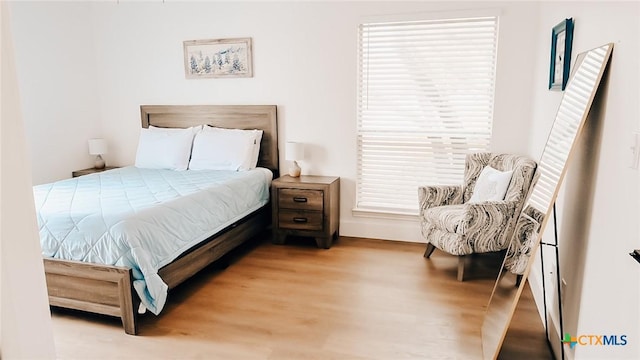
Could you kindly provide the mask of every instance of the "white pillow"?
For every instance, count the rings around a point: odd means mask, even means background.
[[[252,130],[254,133],[254,142],[253,151],[251,157],[251,169],[256,168],[259,158],[260,147],[261,141],[263,135],[263,131],[261,130]]]
[[[135,166],[141,168],[181,170],[186,170],[188,166],[191,149],[195,132],[194,128],[179,129],[177,128],[164,129],[160,128],[150,129],[142,128],[140,135],[136,157]]]
[[[229,129],[206,127],[202,131],[197,134],[194,140],[193,148],[189,165],[189,169],[194,170],[202,170],[206,169],[215,170],[222,170],[243,171],[255,168],[257,164],[260,144],[262,136],[262,130],[251,130]]]
[[[505,195],[512,177],[513,171],[500,171],[489,166],[486,166],[480,174],[477,180],[471,197],[468,203],[475,203],[487,201],[497,201],[504,200]]]

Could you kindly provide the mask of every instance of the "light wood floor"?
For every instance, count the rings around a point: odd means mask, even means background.
[[[425,245],[342,237],[330,250],[317,249],[310,239],[294,239],[286,245],[271,245],[267,239],[263,239],[234,253],[226,270],[213,265],[170,293],[168,303],[160,316],[146,315],[141,318],[139,336],[126,335],[117,319],[58,309],[53,310],[54,334],[58,357],[64,359],[128,358],[145,359],[476,359],[481,357],[480,330],[484,310],[491,292],[499,261],[492,256],[477,256],[468,270],[471,279],[461,283],[456,280],[456,258],[436,251],[429,260],[422,258]],[[544,337],[544,331],[528,291],[521,301],[500,358],[551,359]]]

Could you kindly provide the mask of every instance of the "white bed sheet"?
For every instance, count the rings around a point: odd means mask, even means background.
[[[157,315],[162,309],[167,297],[167,286],[158,275],[158,270],[172,261],[185,251],[268,203],[272,173],[267,169],[260,168],[245,172],[202,170],[176,171],[126,167],[33,187],[43,256],[53,258],[128,267],[133,270],[134,286],[140,297],[144,306]]]

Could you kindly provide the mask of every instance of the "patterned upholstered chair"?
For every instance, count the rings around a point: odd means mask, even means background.
[[[419,198],[421,231],[428,244],[423,257],[429,258],[436,248],[458,257],[458,280],[463,282],[464,272],[465,256],[475,253],[497,252],[507,248],[512,237],[518,216],[521,211],[533,179],[537,165],[535,161],[523,156],[507,154],[477,153],[467,155],[465,163],[464,184],[455,186],[419,186]],[[477,196],[473,196],[477,181],[487,166],[490,166],[485,173],[495,172],[501,174],[507,174],[512,171],[510,177],[503,181],[506,191],[503,200],[484,200],[478,196],[487,183],[485,174],[480,182]]]

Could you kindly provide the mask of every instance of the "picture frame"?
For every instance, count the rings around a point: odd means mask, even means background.
[[[187,79],[204,78],[226,78],[253,77],[252,60],[252,38],[231,38],[229,39],[189,40],[183,42],[185,73]]]
[[[555,90],[564,91],[569,77],[574,24],[572,18],[567,18],[552,28],[551,47],[550,69],[549,80],[549,90]]]

